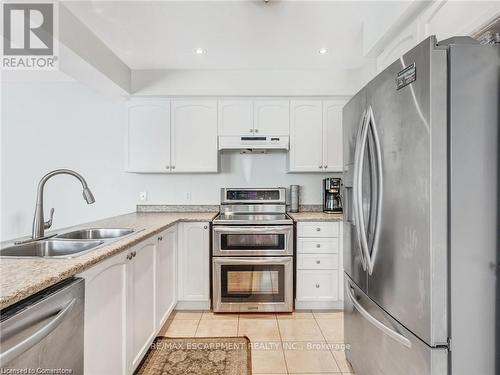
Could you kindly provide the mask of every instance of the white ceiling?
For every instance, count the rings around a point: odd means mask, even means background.
[[[76,1],[64,2],[68,9],[94,32],[110,49],[132,69],[346,69],[357,68],[363,63],[362,48],[362,23],[368,17],[375,17],[394,6],[395,2],[327,1],[287,1],[271,0],[267,5],[263,1],[249,0],[245,1]],[[194,52],[196,48],[203,48],[207,52],[200,56]],[[328,53],[322,56],[317,52],[322,48],[328,48]]]

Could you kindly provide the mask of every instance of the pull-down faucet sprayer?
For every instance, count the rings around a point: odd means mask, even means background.
[[[37,240],[45,237],[44,230],[51,228],[54,212],[54,208],[51,209],[50,214],[50,218],[48,221],[44,221],[43,196],[45,183],[52,177],[59,174],[66,174],[71,175],[78,179],[81,183],[83,188],[83,197],[88,204],[91,204],[95,202],[94,196],[89,188],[85,179],[81,175],[74,171],[69,169],[58,169],[50,172],[43,176],[38,185],[36,205],[34,216],[32,232],[32,240]]]

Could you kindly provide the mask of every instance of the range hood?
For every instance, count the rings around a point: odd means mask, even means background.
[[[219,136],[219,150],[241,149],[262,150],[274,149],[277,150],[289,150],[289,136]]]

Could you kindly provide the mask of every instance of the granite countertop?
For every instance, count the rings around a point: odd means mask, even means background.
[[[149,237],[154,235],[179,222],[186,221],[212,221],[218,213],[214,212],[168,212],[150,213],[132,213],[84,224],[58,231],[60,233],[75,229],[92,227],[117,228],[135,228],[138,232],[75,258],[0,258],[0,310],[65,279],[80,273],[103,260],[123,251]]]
[[[309,212],[298,212],[294,213],[289,211],[288,214],[295,222],[306,221],[313,222],[317,221],[321,222],[332,221],[343,221],[343,213],[325,213],[321,211],[317,212],[313,212],[307,211]]]

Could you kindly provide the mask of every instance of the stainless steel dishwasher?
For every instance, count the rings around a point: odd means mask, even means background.
[[[84,325],[84,280],[74,278],[55,285],[1,312],[0,323],[0,373],[18,373],[35,374],[42,373],[83,375]],[[14,372],[6,369],[16,369],[23,372]]]

